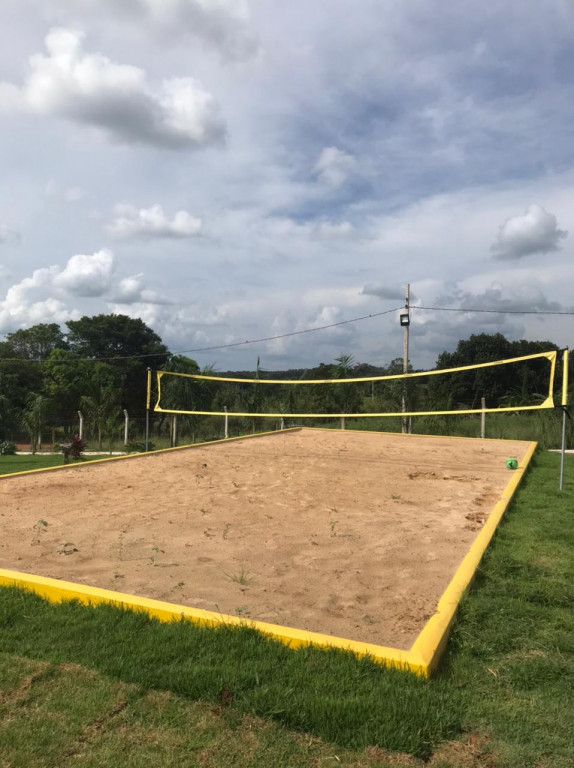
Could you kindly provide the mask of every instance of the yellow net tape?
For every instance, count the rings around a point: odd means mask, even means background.
[[[550,360],[555,366],[557,351],[551,351],[497,361],[475,364],[447,369],[438,369],[426,371],[359,378],[311,379],[282,380],[278,379],[242,378],[221,377],[205,375],[168,372],[157,372],[159,376],[167,375],[202,380],[244,384],[249,383],[260,384],[301,385],[324,384],[338,384],[405,379],[471,370],[508,364],[538,358],[545,358]]]
[[[569,369],[568,371],[569,363],[569,350],[565,349],[563,352],[563,372],[562,389],[562,393],[561,406],[568,406],[568,385]]]
[[[556,350],[497,361],[469,365],[446,369],[371,377],[312,380],[300,380],[246,379],[157,371],[157,401],[154,407],[155,412],[190,415],[225,416],[259,418],[293,419],[318,418],[346,418],[401,417],[444,415],[462,415],[484,413],[525,411],[545,409],[554,407],[553,391],[557,356]],[[520,362],[538,358],[546,358],[551,364],[548,395],[542,403],[535,405],[518,405],[506,407],[421,411],[358,413],[260,413],[246,412],[167,409],[160,406],[161,396],[161,381],[163,376],[174,376],[192,379],[245,384],[337,384],[408,379],[419,377],[460,372]],[[565,397],[563,389],[562,400]]]

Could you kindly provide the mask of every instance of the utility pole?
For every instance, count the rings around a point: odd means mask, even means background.
[[[400,315],[400,323],[404,330],[403,365],[403,372],[405,375],[408,371],[409,341],[410,311],[410,284],[407,284],[405,291],[405,306],[404,310]],[[405,415],[402,420],[402,433],[406,433],[410,432],[410,420]],[[406,413],[406,399],[405,394],[406,384],[406,380],[403,379],[402,412]]]

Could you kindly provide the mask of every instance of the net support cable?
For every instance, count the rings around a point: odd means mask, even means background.
[[[461,415],[485,413],[526,411],[554,408],[553,392],[557,357],[557,350],[495,361],[468,365],[445,369],[439,369],[409,373],[355,378],[317,379],[303,379],[289,380],[273,379],[221,377],[199,374],[191,374],[163,371],[156,371],[157,391],[157,400],[154,408],[154,412],[190,415],[225,416],[260,418],[346,418],[405,417],[443,415]],[[522,362],[528,360],[546,358],[550,363],[550,372],[548,394],[542,403],[535,405],[519,405],[499,407],[424,411],[355,413],[271,413],[193,410],[164,408],[160,405],[162,392],[162,377],[169,376],[224,383],[268,385],[310,385],[360,383],[411,379],[480,369]],[[563,385],[562,402],[565,398],[564,389],[567,385],[567,379]]]

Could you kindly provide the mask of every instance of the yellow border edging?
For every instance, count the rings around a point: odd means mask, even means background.
[[[223,625],[249,627],[292,648],[310,645],[326,648],[336,648],[352,652],[359,657],[367,656],[387,665],[410,670],[418,674],[424,674],[419,661],[408,651],[343,639],[308,631],[220,614],[214,612],[79,584],[0,568],[0,586],[24,588],[52,602],[76,600],[85,605],[111,604],[143,612],[163,622],[185,619],[202,626],[213,627]]]
[[[292,648],[310,645],[326,648],[336,648],[354,653],[358,657],[367,657],[386,666],[407,670],[426,678],[432,674],[446,646],[448,638],[461,598],[473,579],[479,564],[530,461],[537,446],[537,442],[531,442],[524,457],[510,479],[480,532],[439,600],[437,608],[409,650],[404,650],[344,639],[319,633],[256,621],[84,585],[0,568],[0,586],[14,586],[28,590],[52,602],[76,600],[85,605],[112,604],[139,611],[165,622],[185,619],[202,626],[213,627],[220,625],[249,627]],[[140,458],[154,454],[250,438],[296,431],[300,428],[281,430],[143,453],[92,461],[82,465],[65,465],[4,475],[0,479],[60,469],[70,469],[102,462],[131,458]],[[404,436],[397,433],[374,433]],[[325,430],[339,433],[344,430]]]
[[[520,482],[537,446],[537,442],[532,442],[527,452],[504,489],[488,518],[438,602],[436,612],[430,618],[410,649],[413,654],[420,659],[427,671],[425,676],[429,676],[436,667],[447,642],[450,630],[456,614],[461,598],[474,578],[482,558]]]

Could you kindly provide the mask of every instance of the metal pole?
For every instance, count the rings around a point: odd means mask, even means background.
[[[407,322],[404,326],[403,366],[403,372],[405,375],[408,371],[409,339],[409,322]],[[410,284],[407,283],[405,293],[405,311],[410,322]],[[402,411],[406,413],[406,401],[405,392],[406,384],[404,379],[403,382]],[[402,422],[402,433],[406,433],[410,431],[408,421],[406,417],[403,417]]]
[[[561,491],[563,490],[564,476],[564,469],[566,445],[566,424],[568,401],[568,385],[569,363],[569,350],[567,347],[563,352],[562,364],[563,368],[562,393],[561,402],[563,414],[562,415],[562,432],[561,455],[559,489]]]
[[[559,490],[563,492],[564,476],[564,464],[565,460],[566,440],[566,421],[567,415],[565,406],[563,406],[562,411],[562,435],[561,454],[560,471]]]
[[[147,367],[147,384],[146,407],[146,420],[145,443],[145,450],[147,453],[149,446],[149,417],[151,397],[151,368]]]
[[[128,446],[126,445],[128,444],[129,424],[129,417],[128,412],[125,408],[123,412],[124,414],[124,420],[125,418],[124,427],[124,445]]]
[[[486,411],[485,413],[486,404],[485,397],[481,397],[481,406],[482,410],[481,417],[481,438],[485,439],[485,427]]]
[[[229,437],[228,430],[228,407],[224,406],[225,415],[224,420],[224,437],[227,438]]]
[[[173,447],[177,447],[178,439],[178,421],[177,414],[173,414]]]
[[[82,412],[78,411],[77,413],[79,418],[79,438],[82,439],[83,437],[83,425],[84,421]]]
[[[341,430],[345,430],[346,428],[345,417],[341,417]]]

